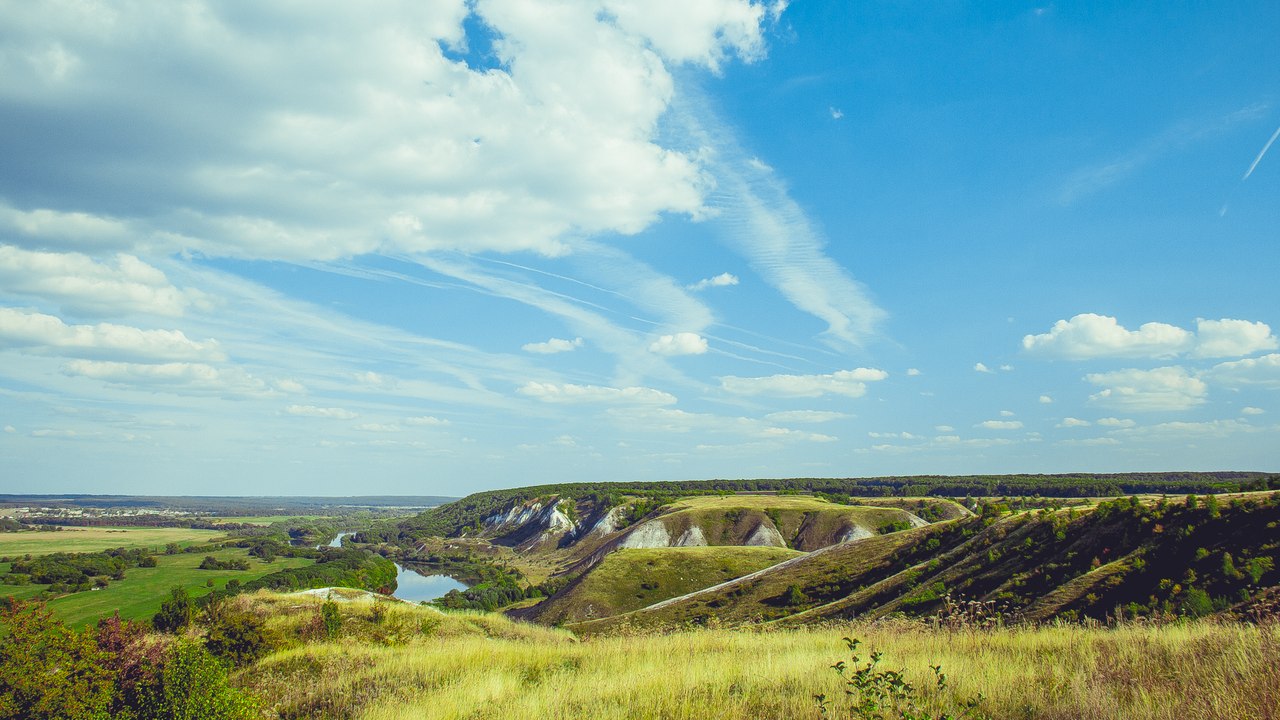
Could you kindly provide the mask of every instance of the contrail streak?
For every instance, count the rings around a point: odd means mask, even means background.
[[[1270,148],[1280,135],[1280,128],[1279,126],[1261,150],[1242,178],[1242,181],[1247,180]]]

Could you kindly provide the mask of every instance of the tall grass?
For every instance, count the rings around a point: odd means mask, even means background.
[[[841,636],[858,636],[868,648],[884,651],[883,667],[905,667],[912,682],[925,689],[932,686],[931,664],[941,663],[951,682],[946,699],[924,692],[925,702],[937,705],[983,693],[986,713],[994,718],[1101,719],[1280,718],[1280,637],[1275,629],[1242,624],[1194,624],[1107,629],[1065,625],[1045,628],[946,632],[913,624],[839,625],[769,632],[702,630],[666,634],[595,637],[578,643],[565,632],[516,624],[496,616],[446,614],[431,630],[396,646],[373,644],[353,635],[328,643],[301,645],[266,658],[239,679],[272,702],[279,717],[391,718],[716,718],[722,720],[819,717],[813,696],[843,697],[839,680],[829,665],[848,655]],[[414,608],[396,612],[431,612]]]

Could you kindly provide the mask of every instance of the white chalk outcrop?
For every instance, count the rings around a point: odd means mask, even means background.
[[[761,546],[786,547],[786,543],[776,528],[771,525],[760,523],[748,538],[744,544],[747,546]]]
[[[671,537],[664,524],[657,520],[651,520],[640,525],[625,536],[619,544],[618,548],[659,548],[671,546]]]
[[[684,547],[705,546],[708,544],[700,527],[695,525],[687,529],[679,538],[676,542],[676,547]]]

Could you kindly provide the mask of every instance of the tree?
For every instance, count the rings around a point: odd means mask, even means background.
[[[185,587],[178,586],[172,589],[169,598],[162,602],[159,612],[152,619],[152,623],[156,630],[169,633],[177,633],[183,630],[191,623],[193,612],[193,603]]]

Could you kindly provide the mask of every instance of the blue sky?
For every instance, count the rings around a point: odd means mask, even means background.
[[[1280,305],[1274,291],[1280,240],[1280,106],[1280,6],[1268,2],[1149,7],[1015,3],[443,0],[427,3],[190,3],[0,1],[0,491],[199,494],[446,494],[557,481],[1031,472],[1280,469]]]

